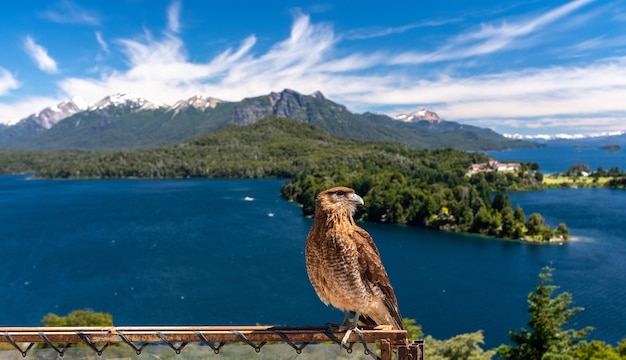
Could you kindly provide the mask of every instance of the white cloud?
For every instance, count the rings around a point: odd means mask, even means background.
[[[577,134],[593,134],[613,132],[621,132],[625,130],[624,123],[626,116],[612,116],[585,116],[575,117],[571,116],[555,117],[541,117],[529,119],[525,118],[519,119],[503,119],[480,121],[474,124],[480,126],[498,127],[503,129],[500,133],[519,133],[519,130],[523,130],[523,133],[528,135],[551,134],[565,133],[570,135]]]
[[[541,36],[541,29],[586,4],[589,0],[577,0],[533,18],[495,26],[484,23],[479,30],[452,37],[441,48],[420,54],[408,53],[393,57],[384,48],[367,53],[341,53],[341,36],[337,36],[328,23],[312,23],[308,15],[296,13],[290,35],[264,51],[256,50],[257,36],[251,35],[241,40],[238,46],[226,49],[205,62],[191,61],[183,41],[176,33],[179,29],[180,3],[174,0],[167,11],[168,19],[166,32],[156,38],[148,32],[140,38],[115,39],[124,54],[127,68],[114,70],[106,68],[93,77],[68,77],[57,83],[65,97],[80,95],[92,104],[107,95],[119,92],[133,92],[165,104],[199,94],[234,101],[288,88],[309,94],[319,89],[329,98],[357,112],[376,111],[392,113],[413,111],[426,105],[447,119],[496,129],[513,128],[532,130],[533,126],[554,127],[556,133],[568,127],[590,127],[594,121],[610,130],[622,130],[626,112],[626,57],[606,58],[570,66],[556,66],[467,76],[451,75],[426,76],[424,63],[461,59],[511,47],[517,38],[529,35]],[[109,48],[98,31],[96,37],[105,52]],[[46,107],[57,103],[58,99],[50,99]]]
[[[94,13],[86,10],[77,5],[73,2],[69,0],[62,0],[55,5],[56,9],[43,12],[40,14],[42,17],[57,23],[94,25],[99,25],[100,21],[98,16]]]
[[[108,44],[107,43],[103,38],[101,32],[97,31],[99,32],[95,32],[96,39],[100,46],[103,51],[108,54],[109,52]]]
[[[416,28],[440,26],[461,21],[461,19],[448,19],[444,20],[432,20],[400,26],[390,27],[375,27],[351,30],[344,35],[344,38],[350,40],[361,40],[391,35],[405,32]]]
[[[532,103],[540,98],[549,99],[553,101],[562,100],[591,95],[596,91],[611,93],[626,87],[626,57],[597,61],[583,66],[561,67],[552,67],[541,69],[532,69],[466,77],[458,77],[443,76],[435,80],[419,80],[414,83],[397,89],[389,88],[383,88],[364,101],[369,101],[381,104],[401,104],[422,103],[426,104],[447,103],[465,103],[473,101],[478,101],[518,99]],[[548,108],[540,111],[550,111]]]
[[[179,19],[181,10],[181,0],[174,0],[170,5],[167,11],[168,27],[169,30],[175,33],[178,33],[180,29],[180,23]]]
[[[117,41],[121,46],[129,69],[125,71],[115,71],[103,74],[98,79],[80,78],[68,78],[61,81],[60,86],[66,94],[79,94],[89,101],[93,102],[108,94],[123,91],[131,91],[164,103],[172,103],[178,99],[196,94],[210,95],[229,100],[239,100],[244,97],[257,95],[284,88],[291,88],[310,93],[323,86],[325,77],[322,72],[324,56],[330,51],[334,42],[334,35],[331,28],[324,24],[317,25],[311,24],[308,15],[297,15],[289,38],[275,44],[265,53],[255,57],[251,51],[256,42],[256,36],[249,36],[235,49],[227,49],[206,63],[193,63],[188,60],[182,40],[178,37],[167,33],[157,40],[149,33],[142,39],[121,39]]]
[[[390,63],[395,64],[419,64],[464,59],[477,56],[490,54],[521,46],[515,41],[521,38],[537,32],[547,25],[568,15],[593,0],[576,0],[563,5],[540,16],[515,23],[503,22],[499,27],[491,24],[481,24],[480,29],[456,36],[436,51],[429,53],[421,53],[407,52],[391,58]]]
[[[416,110],[416,104],[434,109],[439,115],[447,119],[488,127],[501,131],[502,126],[512,126],[529,129],[538,124],[542,127],[546,127],[545,119],[552,119],[550,124],[556,128],[555,121],[560,118],[560,126],[571,128],[589,126],[594,120],[599,128],[604,127],[608,130],[626,130],[623,120],[626,116],[626,104],[623,100],[626,96],[626,57],[601,60],[581,66],[545,68],[476,76],[472,77],[444,77],[434,80],[419,80],[400,87],[394,86],[401,80],[395,79],[370,91],[352,96],[350,100],[355,103],[366,103],[373,107],[387,107],[394,104],[396,113]],[[606,122],[599,122],[600,118],[606,118]]]
[[[19,83],[10,72],[0,66],[0,96],[6,95],[10,90],[16,89],[19,87]]]
[[[39,45],[29,36],[27,36],[24,41],[24,45],[27,53],[37,64],[40,70],[49,73],[57,73],[58,71],[57,65],[54,59],[49,56],[46,49]]]
[[[365,75],[354,71],[373,69],[386,63],[387,59],[384,53],[352,54],[342,57],[333,56],[337,42],[331,27],[325,24],[312,24],[308,16],[300,14],[295,18],[290,37],[276,44],[266,52],[257,56],[251,52],[257,38],[251,36],[244,40],[238,48],[226,50],[207,63],[192,63],[186,58],[184,45],[181,39],[171,34],[157,40],[148,34],[143,41],[127,39],[118,40],[127,58],[129,68],[126,72],[111,72],[98,79],[67,78],[60,84],[67,94],[80,94],[92,102],[108,94],[121,91],[133,91],[164,103],[172,103],[178,99],[196,94],[212,95],[227,100],[236,100],[287,88],[292,88],[305,93],[321,90],[332,99],[345,104],[355,111],[365,111],[377,108],[394,106],[411,110],[423,106],[430,106],[446,118],[454,120],[489,119],[517,118],[522,119],[530,117],[587,114],[605,111],[626,112],[626,105],[622,104],[626,94],[626,58],[616,58],[577,67],[556,67],[490,74],[463,78],[443,76],[433,80],[426,80],[416,76],[407,76],[402,66],[380,74]]]

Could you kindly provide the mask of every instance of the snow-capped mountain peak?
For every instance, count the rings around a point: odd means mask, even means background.
[[[89,105],[86,101],[86,100],[79,96],[73,96],[70,101],[74,103],[77,107],[83,111],[88,109]]]
[[[441,122],[442,120],[436,113],[427,109],[423,108],[421,110],[407,114],[402,114],[392,117],[396,120],[407,122],[429,121],[434,122]]]
[[[130,106],[133,110],[156,109],[162,106],[162,105],[156,102],[151,101],[145,98],[133,93],[119,93],[107,96],[89,107],[89,110],[93,110],[104,109],[110,106]]]
[[[76,96],[69,100],[63,101],[53,107],[47,107],[36,113],[32,114],[26,118],[21,120],[22,121],[40,126],[46,129],[49,129],[57,123],[62,120],[79,112],[83,111],[87,108],[87,104],[83,98]]]
[[[197,95],[187,99],[178,101],[170,108],[176,112],[183,110],[189,107],[193,107],[199,110],[203,111],[209,108],[216,108],[217,104],[224,101],[219,99],[211,97],[206,97],[201,95]]]

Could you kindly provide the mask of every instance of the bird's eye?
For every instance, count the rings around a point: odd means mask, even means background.
[[[345,194],[345,192],[343,190],[339,190],[335,193],[340,196],[346,195]]]

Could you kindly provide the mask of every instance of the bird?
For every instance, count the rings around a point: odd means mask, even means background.
[[[390,282],[386,271],[381,260],[380,254],[370,234],[355,223],[354,216],[357,205],[364,205],[363,199],[351,188],[340,186],[328,189],[319,193],[315,203],[314,222],[306,238],[305,251],[305,258],[307,273],[311,283],[320,300],[326,305],[330,305],[344,312],[345,316],[340,328],[347,331],[341,343],[345,344],[351,332],[355,331],[362,337],[361,332],[357,327],[359,319],[363,324],[372,326],[387,325],[394,330],[404,330],[396,296]],[[354,319],[350,321],[350,314],[354,314]]]

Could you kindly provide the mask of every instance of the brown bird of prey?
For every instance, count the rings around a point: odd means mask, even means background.
[[[359,332],[356,323],[360,320],[367,325],[390,325],[392,329],[403,330],[403,325],[395,294],[381,260],[379,252],[371,236],[363,229],[355,224],[353,217],[357,205],[365,204],[361,197],[352,189],[345,187],[334,187],[320,193],[316,200],[314,223],[307,237],[305,251],[306,265],[309,278],[318,296],[325,305],[330,304],[346,313],[342,327],[348,331],[343,340],[344,345],[351,331]],[[351,312],[355,314],[354,320],[350,321],[349,316]]]

